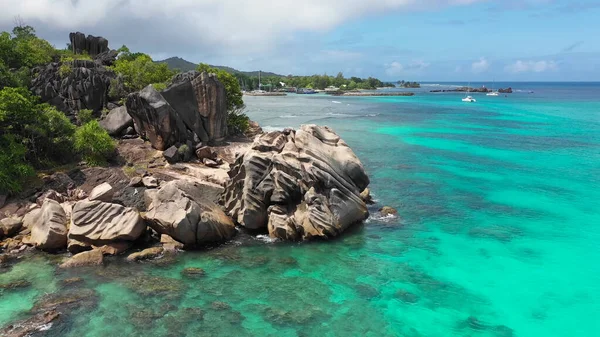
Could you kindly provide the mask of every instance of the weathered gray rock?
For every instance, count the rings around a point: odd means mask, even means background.
[[[145,223],[136,210],[116,204],[107,203],[99,201],[79,201],[74,205],[71,225],[69,231],[69,238],[85,243],[97,246],[101,246],[107,243],[118,241],[134,241],[142,234],[146,227]]]
[[[0,238],[6,237],[10,237],[18,233],[21,229],[23,225],[23,219],[19,218],[8,217],[1,220],[0,221]]]
[[[87,36],[79,31],[74,33],[70,33],[69,37],[71,44],[72,51],[77,54],[81,54],[84,53],[93,56],[109,51],[108,44],[108,40],[102,37],[97,37],[90,35]]]
[[[196,134],[202,142],[217,141],[224,139],[227,135],[226,109],[225,90],[223,84],[219,82],[214,74],[200,73],[196,71],[192,71],[186,73],[175,75],[171,85],[161,93],[165,98],[178,113],[184,122],[187,128]]]
[[[177,143],[185,143],[186,135],[185,126],[177,113],[165,99],[151,84],[141,91],[129,95],[126,102],[127,111],[133,119],[137,133],[143,138],[149,140],[153,147],[162,151]]]
[[[222,141],[227,135],[227,116],[224,85],[217,80],[214,74],[202,73],[193,71],[176,75],[168,88],[159,93],[150,85],[138,93],[130,94],[126,103],[127,111],[133,119],[137,132],[144,138],[148,139],[157,150],[164,150],[176,144],[185,144],[189,142],[194,145],[200,142],[212,143]]]
[[[298,131],[288,130],[263,134],[255,139],[251,150],[238,158],[229,173],[231,180],[226,187],[222,202],[227,212],[240,225],[254,229],[268,228],[270,236],[289,240],[306,239],[317,237],[330,238],[338,235],[351,225],[368,218],[368,210],[360,194],[369,185],[369,180],[360,161],[344,141],[329,128],[312,125],[305,125]]]
[[[151,227],[161,234],[166,234],[178,241],[190,246],[222,241],[231,238],[235,233],[235,227],[232,220],[214,203],[205,196],[199,184],[183,180],[168,182],[153,192],[148,193],[147,198],[151,200],[145,217]]]
[[[145,187],[150,188],[157,188],[159,185],[158,181],[155,177],[149,176],[147,176],[142,178],[142,182]]]
[[[133,126],[133,120],[127,112],[127,108],[125,106],[121,106],[111,110],[105,118],[98,123],[111,135],[115,137],[123,135],[127,129],[129,127]]]
[[[97,266],[103,264],[103,252],[97,249],[94,250],[82,252],[75,255],[60,265],[60,268],[71,268],[89,266]]]
[[[40,249],[47,250],[54,250],[66,248],[67,244],[67,220],[65,212],[58,202],[46,198],[40,210],[34,210],[33,218],[23,219],[32,222],[31,224],[26,224],[31,230],[31,237],[30,242]]]
[[[46,199],[51,199],[56,201],[60,203],[64,202],[65,198],[62,194],[57,192],[54,190],[50,189],[41,194],[36,200],[36,203],[41,206]]]
[[[97,186],[91,191],[89,197],[87,198],[91,201],[96,201],[111,202],[114,194],[114,190],[110,184],[105,182]]]
[[[31,89],[34,94],[41,97],[42,102],[51,104],[63,112],[74,121],[76,118],[77,112],[83,109],[89,109],[98,113],[104,108],[108,102],[108,91],[111,80],[116,76],[113,71],[92,61],[86,60],[75,60],[68,64],[64,64],[55,62],[43,67],[36,68],[36,75],[31,84]],[[61,66],[67,67],[71,70],[66,73],[61,70]]]
[[[175,163],[181,160],[181,157],[176,146],[173,145],[163,152],[163,155],[165,158],[169,163]]]
[[[205,159],[209,159],[213,160],[217,159],[217,154],[211,147],[207,146],[203,146],[196,149],[196,156],[201,160]]]

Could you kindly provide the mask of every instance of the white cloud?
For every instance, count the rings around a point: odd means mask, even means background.
[[[516,73],[531,72],[541,73],[541,72],[558,70],[558,64],[554,61],[550,60],[530,61],[532,60],[526,61],[518,60],[514,63],[506,66],[505,69],[506,72]]]
[[[480,73],[484,72],[488,70],[491,64],[486,58],[482,57],[481,56],[480,60],[473,63],[472,62],[471,68],[474,73]]]
[[[390,64],[386,64],[386,74],[390,76],[396,76],[405,73],[413,73],[418,72],[430,66],[430,63],[428,63],[423,60],[413,60],[410,64],[404,65],[396,61],[395,61]]]
[[[403,73],[404,67],[401,63],[397,62],[392,62],[391,64],[387,65],[386,66],[386,74],[390,76],[395,76],[399,75]]]
[[[149,53],[171,53],[175,55],[182,50],[198,49],[220,55],[243,55],[264,53],[296,32],[322,32],[333,28],[358,17],[395,11],[439,9],[439,7],[465,5],[486,0],[385,0],[375,1],[353,0],[305,0],[301,2],[290,0],[255,0],[249,1],[233,0],[25,0],[0,0],[0,27],[6,29],[12,25],[15,16],[19,15],[26,23],[34,26],[42,37],[67,43],[65,33],[78,30],[88,34],[101,35],[114,43],[124,43],[131,47],[147,46]]]

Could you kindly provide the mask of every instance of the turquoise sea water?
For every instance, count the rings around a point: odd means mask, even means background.
[[[6,270],[0,270],[0,284],[24,278],[33,284],[21,289],[0,289],[0,326],[25,316],[40,296],[84,294],[90,300],[78,305],[41,335],[52,336],[434,336],[595,336],[600,334],[600,170],[600,84],[544,83],[511,83],[518,92],[503,98],[475,94],[476,104],[461,103],[461,94],[429,94],[426,86],[413,97],[357,98],[298,95],[283,97],[245,97],[248,114],[268,130],[309,123],[325,124],[335,129],[357,153],[371,177],[371,190],[378,202],[371,210],[371,219],[335,241],[298,244],[279,243],[243,235],[226,246],[208,251],[179,254],[174,260],[130,265],[113,259],[103,268],[56,271],[50,256],[41,256],[21,262]],[[381,218],[376,210],[383,205],[396,207],[400,215],[398,219]],[[193,279],[180,273],[185,267],[201,267],[207,274]],[[77,285],[63,285],[62,280],[76,275],[84,280]]]

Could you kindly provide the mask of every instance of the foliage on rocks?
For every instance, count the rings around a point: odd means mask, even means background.
[[[74,143],[75,149],[89,165],[100,165],[105,164],[107,160],[115,153],[115,143],[105,130],[99,124],[95,119],[79,127],[75,133],[75,139]]]

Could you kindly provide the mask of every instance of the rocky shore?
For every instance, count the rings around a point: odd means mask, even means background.
[[[463,87],[458,87],[460,88],[448,89],[440,89],[430,90],[431,93],[448,92],[468,92],[481,93],[485,93],[492,92],[492,90],[488,88],[483,87],[479,88]],[[502,89],[498,89],[499,94],[500,93],[513,93],[512,88],[508,88],[504,89],[500,88]]]
[[[364,97],[383,97],[404,96],[414,96],[414,93],[410,92],[363,92],[359,91],[355,92],[343,92],[339,91],[341,92],[328,92],[329,95],[336,96],[341,96]]]

